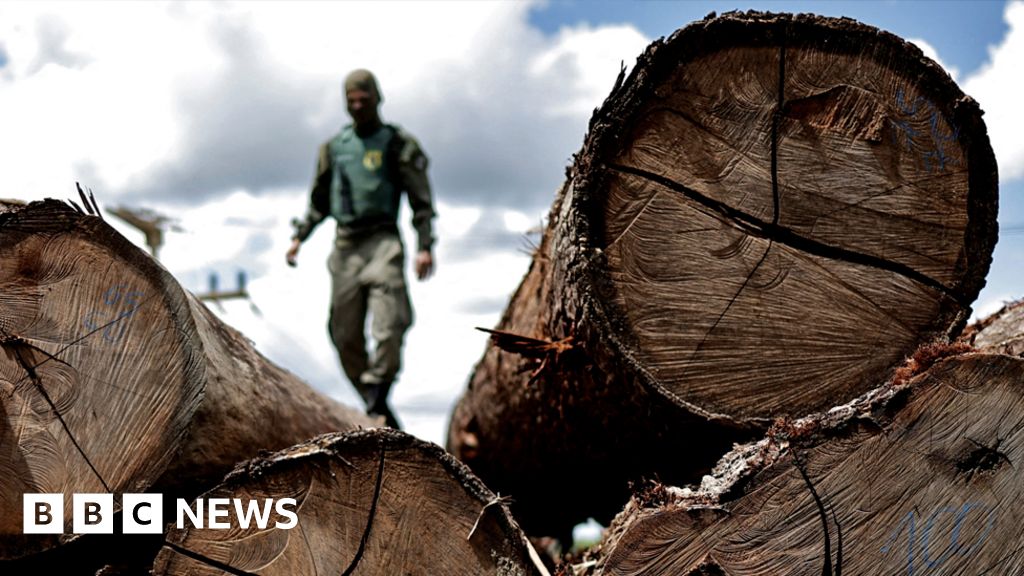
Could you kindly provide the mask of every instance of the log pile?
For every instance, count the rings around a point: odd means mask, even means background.
[[[646,477],[677,485],[698,481],[735,442],[760,438],[776,419],[801,417],[849,401],[885,382],[917,347],[957,337],[988,271],[996,236],[997,170],[978,105],[916,47],[892,35],[847,19],[734,12],[701,21],[651,45],[594,115],[588,135],[553,206],[543,240],[452,417],[447,445],[493,489],[515,496],[514,511],[528,532],[561,536],[589,516],[605,522],[625,504],[629,482]]]
[[[525,576],[547,574],[501,498],[490,492],[466,467],[439,448],[388,428],[338,435],[328,435],[247,464],[235,470],[223,483],[200,497],[207,502],[219,498],[264,501],[286,497],[296,498],[301,525],[291,529],[275,528],[271,522],[264,529],[253,524],[243,529],[233,517],[227,530],[171,528],[153,570],[153,576],[211,576],[223,574],[226,565],[241,573],[289,576],[325,574],[425,574]]]
[[[914,45],[853,20],[750,12],[709,17],[651,45],[594,115],[584,144],[555,200],[539,247],[451,418],[447,453],[399,432],[375,428],[363,415],[335,404],[259,355],[241,335],[222,324],[163,269],[96,217],[54,201],[24,205],[0,202],[0,564],[3,573],[130,574],[546,574],[524,533],[571,542],[572,526],[591,517],[613,525],[585,562],[559,574],[734,574],[1011,573],[1024,563],[1017,465],[1023,452],[1024,307],[1016,303],[961,334],[988,271],[996,238],[997,178],[995,161],[978,105]],[[161,491],[193,502],[295,500],[296,526],[248,524],[229,514],[227,529],[170,525],[132,561],[124,546],[82,545],[89,537],[22,535],[22,493],[64,493],[69,534],[71,494]]]
[[[0,203],[0,403],[0,570],[5,574],[95,574],[139,574],[147,572],[164,539],[137,535],[73,535],[73,493],[111,493],[119,510],[125,493],[162,493],[165,497],[165,521],[174,522],[174,498],[192,498],[220,482],[239,463],[262,453],[298,445],[271,465],[267,459],[246,469],[261,476],[253,490],[270,490],[265,481],[283,468],[305,466],[290,480],[282,477],[275,486],[291,488],[305,481],[304,523],[292,542],[318,542],[326,547],[320,562],[352,552],[364,536],[355,524],[366,521],[365,496],[375,488],[377,454],[387,450],[386,480],[373,536],[386,534],[404,539],[389,541],[389,551],[422,565],[428,545],[451,552],[432,561],[472,565],[493,561],[509,574],[535,574],[525,538],[503,508],[462,465],[407,437],[380,432],[308,445],[299,444],[321,434],[378,426],[377,422],[322,395],[290,373],[264,359],[242,335],[222,323],[154,261],[95,215],[82,213],[61,202]],[[23,534],[22,496],[33,493],[63,494],[63,535]],[[386,540],[369,539],[364,564],[379,567]],[[193,569],[172,558],[162,563],[162,574],[192,574]],[[480,515],[481,520],[472,540],[465,525]],[[316,512],[339,522],[321,529]],[[206,536],[191,534],[192,540],[175,542],[179,550]],[[423,539],[424,525],[437,531],[437,538]],[[279,536],[253,538],[247,542],[281,541]],[[350,511],[351,517],[333,516],[341,510]],[[402,551],[421,550],[420,558]],[[282,573],[300,574],[287,566]],[[457,511],[443,505],[466,506]]]
[[[774,428],[763,441],[742,447],[723,458],[715,474],[694,492],[663,489],[659,499],[634,499],[616,521],[602,546],[598,573],[608,575],[748,574],[752,575],[891,574],[1017,574],[1024,563],[1024,511],[1016,504],[1024,494],[1017,467],[1024,457],[1024,360],[1004,356],[972,353],[944,359],[906,383],[885,387],[841,409]]]
[[[0,559],[12,559],[67,543],[77,536],[22,536],[22,493],[64,493],[66,532],[71,533],[71,502],[73,493],[121,493],[167,490],[188,493],[218,480],[238,462],[264,450],[277,450],[325,432],[345,430],[373,424],[366,416],[323,397],[293,375],[269,362],[242,336],[216,319],[196,298],[182,289],[166,270],[97,217],[81,214],[58,201],[45,201],[0,213],[0,348],[0,383],[4,390],[4,415],[0,428],[0,468],[10,472],[0,476]]]

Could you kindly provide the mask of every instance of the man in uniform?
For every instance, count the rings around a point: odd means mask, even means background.
[[[435,215],[426,171],[427,159],[414,138],[396,126],[381,122],[378,106],[383,99],[375,78],[368,70],[355,70],[347,76],[343,84],[349,114],[353,121],[321,147],[306,216],[293,221],[295,233],[286,256],[288,264],[295,267],[300,247],[318,224],[331,215],[337,222],[336,242],[328,263],[332,279],[332,297],[328,327],[344,372],[365,401],[369,415],[383,415],[388,426],[400,426],[386,401],[400,367],[403,338],[413,319],[404,274],[404,248],[398,232],[397,218],[401,196],[405,191],[412,211],[412,222],[418,237],[414,268],[420,281],[429,277],[434,269],[432,220]],[[367,312],[371,315],[371,334],[377,346],[371,355],[367,351],[365,330]]]

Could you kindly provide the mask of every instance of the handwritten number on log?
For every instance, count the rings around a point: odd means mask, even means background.
[[[979,503],[966,503],[960,508],[945,506],[934,510],[925,523],[923,531],[920,536],[920,560],[924,568],[930,569],[938,567],[955,553],[962,557],[969,557],[978,551],[993,529],[995,521],[995,509]],[[900,537],[904,532],[903,527],[907,526],[906,566],[907,576],[913,576],[917,565],[915,551],[917,536],[916,512],[912,509],[904,516],[880,551],[885,554],[895,550]],[[955,514],[950,533],[950,544],[945,553],[935,559],[930,558],[929,548],[936,525],[941,523],[943,515],[953,515]],[[960,541],[960,535],[964,524],[974,511],[984,512],[988,511],[984,529],[976,541],[971,546],[965,546]]]
[[[102,302],[107,308],[116,308],[112,311],[100,311],[94,310],[86,314],[83,320],[83,326],[91,332],[102,328],[103,339],[113,344],[125,334],[127,324],[121,321],[131,317],[141,305],[141,301],[145,294],[136,290],[128,290],[128,286],[120,283],[111,287],[103,293]],[[121,309],[117,310],[119,304]]]

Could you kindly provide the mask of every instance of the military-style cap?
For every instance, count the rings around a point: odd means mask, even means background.
[[[383,102],[383,97],[373,73],[365,69],[358,69],[349,73],[344,80],[343,87],[345,94],[353,90],[361,90],[376,95],[378,102]]]

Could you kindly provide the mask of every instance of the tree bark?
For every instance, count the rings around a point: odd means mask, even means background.
[[[553,207],[543,242],[498,328],[451,420],[448,446],[494,489],[515,496],[515,510],[527,532],[560,534],[587,516],[606,519],[625,503],[627,481],[646,474],[677,485],[698,479],[734,441],[755,438],[776,418],[805,415],[854,398],[883,380],[922,343],[944,341],[959,334],[985,278],[996,238],[997,170],[979,109],[934,62],[898,37],[847,19],[732,12],[703,20],[651,45],[592,118],[589,134]]]
[[[1024,360],[974,353],[945,359],[907,384],[884,388],[849,406],[774,429],[764,441],[741,448],[722,459],[714,477],[707,478],[699,490],[661,489],[631,502],[616,522],[602,546],[596,574],[608,575],[742,574],[746,575],[919,574],[1017,574],[1024,563],[1024,511],[1016,504],[1024,494],[1016,469],[1024,456]]]
[[[438,447],[389,428],[343,434],[330,434],[239,467],[218,486],[200,498],[239,498],[243,503],[288,497],[297,499],[298,525],[289,529],[275,528],[276,517],[262,529],[253,524],[242,529],[232,513],[230,530],[197,529],[190,524],[182,528],[171,527],[153,569],[154,576],[244,574],[296,576],[323,574],[400,574],[525,576],[547,574],[501,498],[490,492],[468,469]]]
[[[210,485],[239,462],[263,450],[280,449],[325,432],[373,425],[366,417],[323,396],[291,374],[263,358],[242,335],[217,320],[196,298],[184,291],[166,270],[97,217],[82,214],[59,202],[50,200],[25,206],[7,205],[0,213],[0,402],[0,559],[17,558],[71,541],[75,535],[22,535],[22,495],[26,493],[63,493],[65,533],[72,530],[72,493],[111,493],[116,494],[164,490],[194,494],[204,485]]]
[[[1005,354],[1013,356],[1024,357],[1024,299],[1007,304],[997,312],[969,327],[963,335],[962,340],[980,349],[988,352]]]

